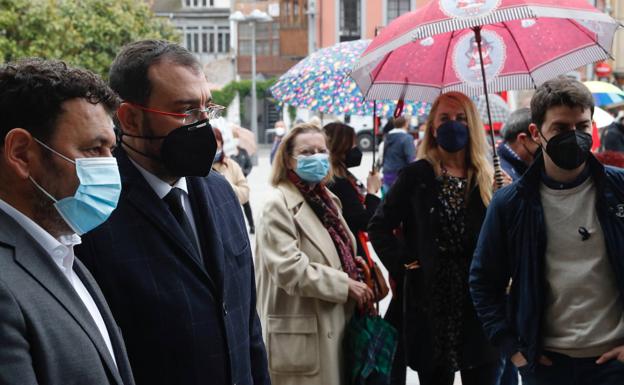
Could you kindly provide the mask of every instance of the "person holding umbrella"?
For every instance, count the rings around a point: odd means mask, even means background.
[[[403,283],[403,296],[394,296],[388,312],[393,323],[402,335],[399,351],[404,350],[405,362],[395,363],[394,383],[399,383],[407,365],[418,371],[421,385],[440,384],[453,384],[455,371],[461,370],[462,385],[493,385],[497,377],[499,354],[488,342],[473,308],[468,289],[468,271],[485,212],[493,193],[494,175],[483,125],[473,102],[465,95],[456,91],[440,95],[433,104],[426,126],[425,136],[419,149],[418,160],[403,169],[369,224],[369,237],[381,260],[393,277]]]

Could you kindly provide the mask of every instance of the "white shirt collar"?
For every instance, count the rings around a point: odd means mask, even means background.
[[[77,234],[65,235],[56,239],[50,234],[31,219],[1,199],[0,200],[0,209],[12,218],[51,256],[55,263],[66,275],[70,273],[73,267],[74,257],[73,250],[73,246],[81,243],[81,239]]]
[[[187,182],[185,177],[179,178],[177,182],[172,186],[167,183],[148,171],[143,168],[136,162],[130,158],[130,162],[131,161],[146,180],[160,199],[163,199],[170,191],[174,187],[180,188],[186,193],[188,194]]]
[[[403,128],[395,128],[391,130],[387,133],[390,134],[403,133],[407,133],[405,129]]]

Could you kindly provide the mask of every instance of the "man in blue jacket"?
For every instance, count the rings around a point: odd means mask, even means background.
[[[115,58],[109,76],[111,87],[124,100],[115,113],[121,134],[120,143],[115,153],[121,177],[122,189],[117,208],[108,220],[84,236],[77,254],[92,271],[107,300],[123,334],[137,385],[270,385],[266,354],[256,309],[256,293],[251,250],[239,202],[227,181],[217,173],[210,173],[217,146],[210,122],[219,107],[213,104],[206,77],[196,57],[182,46],[165,41],[145,40],[127,44]]]
[[[415,160],[416,156],[416,150],[413,137],[407,132],[408,128],[408,120],[402,116],[394,119],[394,129],[390,130],[386,135],[384,140],[383,157],[383,179],[382,192],[387,192],[398,176],[399,171],[404,167]]]
[[[502,168],[514,181],[523,175],[534,160],[537,150],[539,147],[533,140],[528,128],[531,122],[531,113],[529,108],[522,108],[513,112],[506,121],[502,131],[504,142],[500,144],[497,150],[499,155]]]
[[[624,174],[622,170],[602,166],[592,155],[591,119],[594,107],[591,93],[580,82],[565,78],[558,78],[547,82],[538,88],[531,102],[532,122],[529,129],[533,140],[540,144],[542,152],[523,177],[497,193],[490,204],[471,266],[470,283],[474,304],[487,335],[519,368],[524,384],[553,385],[557,384],[600,385],[624,384]]]

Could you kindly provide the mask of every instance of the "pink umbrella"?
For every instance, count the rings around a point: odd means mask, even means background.
[[[403,15],[384,28],[369,46],[360,61],[363,66],[393,50],[413,41],[442,33],[513,20],[530,19],[545,17],[561,18],[599,22],[613,23],[613,19],[608,15],[595,8],[586,0],[562,0],[558,1],[548,0],[435,0],[427,3],[415,11]]]
[[[471,96],[486,94],[489,124],[492,128],[487,92],[532,88],[551,78],[590,63],[610,57],[613,37],[619,23],[589,5],[586,0],[564,0],[557,2],[542,0],[432,0],[420,9],[402,16],[393,22],[371,43],[354,68],[352,76],[367,99],[404,99],[431,102],[442,92],[459,91]],[[497,173],[497,181],[502,182],[502,176],[494,147],[494,163]],[[494,139],[493,130],[490,130],[493,147]]]
[[[507,21],[475,28],[479,35],[471,28],[448,32],[411,41],[370,61],[382,51],[368,48],[357,63],[351,75],[367,99],[397,99],[404,95],[406,100],[431,102],[442,92],[459,91],[471,96],[483,95],[485,86],[490,93],[514,89],[530,89],[554,77],[595,61],[610,57],[613,37],[619,23],[591,22],[578,22],[570,19],[548,18],[539,18]],[[483,77],[479,53],[482,53],[486,84]],[[477,47],[481,36],[481,50]],[[371,45],[383,37],[381,34]],[[394,27],[392,22],[387,28]]]

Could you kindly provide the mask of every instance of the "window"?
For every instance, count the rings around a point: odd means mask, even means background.
[[[183,7],[190,8],[202,8],[213,7],[214,5],[214,0],[182,0],[182,3]]]
[[[393,20],[399,16],[410,11],[411,9],[411,0],[387,0],[387,23]]]
[[[280,9],[279,17],[282,28],[307,28],[307,18],[308,20],[307,11],[307,0],[281,0],[279,5]]]
[[[360,9],[361,11],[360,0],[340,0],[340,21],[339,25],[340,31],[340,42],[345,41],[356,40],[360,38],[361,30]]]
[[[200,29],[199,27],[187,27],[185,33],[185,45],[188,50],[195,53],[227,53],[230,49],[230,35],[229,26],[205,26]]]
[[[279,23],[272,23],[256,23],[256,54],[262,56],[274,56],[279,55]],[[239,37],[239,50],[238,55],[243,56],[251,56],[252,52],[251,50],[252,42],[251,26],[247,23],[241,23],[238,25]],[[229,48],[229,42],[230,36],[229,31],[225,35],[226,46]]]
[[[200,33],[198,27],[188,27],[186,30],[186,47],[189,51],[197,53],[200,52]]]
[[[230,36],[229,27],[227,26],[219,26],[218,29],[218,33],[217,37],[218,41],[218,52],[220,53],[224,53],[229,52],[230,46]]]

